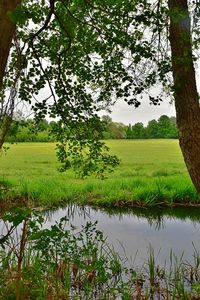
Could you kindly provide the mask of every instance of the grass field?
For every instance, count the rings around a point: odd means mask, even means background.
[[[69,201],[99,205],[115,206],[148,205],[153,205],[191,204],[197,204],[200,200],[192,184],[183,161],[177,140],[114,140],[106,142],[111,147],[111,152],[117,155],[121,160],[120,166],[104,181],[90,177],[84,180],[76,178],[72,171],[65,173],[59,173],[57,170],[58,164],[56,160],[56,155],[54,149],[56,144],[42,143],[26,143],[11,145],[7,153],[0,156],[0,182],[5,184],[10,188],[8,192],[1,192],[1,198],[10,197],[23,199],[28,198],[35,203],[33,205],[52,206],[63,205]]]

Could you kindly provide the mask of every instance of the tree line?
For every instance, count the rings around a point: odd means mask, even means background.
[[[178,133],[176,125],[176,118],[163,115],[157,120],[150,120],[146,126],[141,122],[135,123],[134,125],[130,124],[128,126],[120,122],[114,122],[110,116],[105,115],[101,118],[104,126],[103,139],[152,139],[163,138],[174,139],[178,138]],[[42,120],[36,125],[33,119],[28,119],[26,120],[17,120],[13,121],[12,125],[9,131],[7,136],[6,141],[11,143],[20,142],[55,142],[54,130],[55,130],[58,122],[52,121],[49,122],[45,119]]]
[[[145,127],[142,122],[139,122],[133,125],[129,124],[129,125],[126,132],[126,138],[129,139],[151,139],[163,138],[174,139],[178,138],[178,132],[176,124],[176,118],[174,117],[169,117],[165,115],[162,115],[158,120],[152,119],[154,120],[149,121],[147,126]]]
[[[13,121],[6,138],[6,141],[11,143],[22,142],[54,142],[55,138],[52,133],[55,125],[57,123],[53,121],[49,122],[45,119],[41,120],[36,125],[33,119],[28,119],[26,120],[15,120]]]
[[[138,122],[133,125],[132,124],[126,125],[122,124],[124,123],[113,122],[110,116],[103,116],[102,119],[105,124],[105,130],[103,134],[104,139],[152,139],[163,138],[174,139],[178,138],[178,132],[176,124],[176,118],[172,116],[171,118],[166,115],[161,115],[158,120],[152,119],[148,123],[146,127],[142,122]]]

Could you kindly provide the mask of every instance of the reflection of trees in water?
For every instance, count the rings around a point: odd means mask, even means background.
[[[40,212],[44,219],[42,226],[47,222],[52,223],[55,219],[55,213],[58,217],[56,219],[57,222],[60,222],[61,216],[60,217],[59,215],[59,211],[64,210],[65,214],[65,217],[71,222],[73,222],[74,218],[77,217],[81,217],[85,220],[89,218],[90,218],[90,212],[91,208],[89,207],[83,206],[79,206],[72,203],[69,203],[65,208],[59,209],[56,208],[48,210],[43,210]],[[14,226],[9,223],[9,222],[1,220],[0,223],[0,245],[6,241],[4,240],[12,239],[13,241],[13,245],[17,241],[20,235],[22,224],[17,225],[19,226]]]
[[[103,208],[84,206],[80,206],[70,203],[65,208],[59,209],[53,209],[44,211],[46,221],[51,222],[55,219],[58,219],[60,215],[64,211],[65,215],[72,223],[74,219],[80,217],[85,220],[90,219],[90,215],[95,216],[95,213],[102,214],[111,218],[113,217],[118,218],[119,221],[123,221],[124,217],[136,218],[140,221],[144,220],[152,227],[156,230],[161,230],[166,228],[166,221],[172,221],[179,220],[192,223],[193,226],[198,226],[200,221],[200,208],[187,208],[183,207],[179,208],[168,208],[164,209],[152,208]]]
[[[127,210],[127,209],[121,211],[119,210],[115,211],[114,209],[112,210],[110,210],[104,209],[104,213],[105,212],[111,217],[118,217],[119,221],[123,221],[123,218],[126,216],[133,217],[138,219],[138,221],[145,220],[146,220],[149,226],[154,228],[156,230],[160,230],[165,228],[166,226],[165,222],[167,221],[165,220],[174,219],[167,216],[165,216],[158,214],[153,215],[146,211],[143,211],[143,209],[135,210],[136,209],[131,209]]]
[[[193,226],[198,226],[200,222],[200,208],[178,207],[180,208],[102,208],[94,208],[95,211],[103,212],[111,217],[118,217],[119,221],[122,221],[124,217],[128,216],[130,217],[136,217],[140,220],[146,220],[150,227],[154,227],[155,230],[160,230],[166,228],[166,221],[173,221],[178,220],[192,223]]]
[[[152,217],[146,218],[148,223],[150,227],[154,227],[155,230],[160,230],[165,228],[166,227],[164,218],[161,216],[157,216],[157,218],[150,218]]]
[[[44,210],[40,213],[45,217],[46,221],[51,223],[55,218],[58,222],[60,216],[63,215],[63,210],[65,216],[71,221],[78,217],[80,217],[86,220],[90,219],[91,212],[94,216],[95,213],[102,214],[111,218],[114,217],[118,218],[119,221],[123,221],[123,217],[136,217],[140,220],[146,220],[150,227],[154,227],[156,231],[166,228],[166,221],[179,220],[192,223],[194,227],[198,226],[200,221],[200,209],[196,208],[179,208],[173,209],[165,208],[167,209],[149,208],[103,208],[84,206],[78,205],[73,203],[69,203],[66,207],[60,208],[59,209],[55,208]],[[7,224],[1,220],[0,225],[0,237],[4,233],[8,231]]]
[[[66,217],[71,221],[73,221],[76,216],[85,218],[83,219],[85,220],[89,218],[90,218],[90,214],[91,208],[87,206],[79,206],[75,204],[71,203],[70,202],[67,206],[61,209],[57,209],[57,208],[43,211],[43,214],[48,222],[52,222],[55,217],[55,214],[60,214],[58,213],[64,210],[65,214]]]

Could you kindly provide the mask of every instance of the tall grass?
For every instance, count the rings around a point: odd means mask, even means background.
[[[173,205],[180,204],[195,205],[199,203],[199,198],[188,175],[178,144],[177,140],[123,140],[117,141],[113,140],[107,142],[111,149],[111,152],[116,154],[121,160],[120,166],[104,181],[91,177],[83,180],[78,178],[70,171],[64,174],[57,171],[59,165],[56,159],[56,155],[54,149],[56,144],[46,143],[27,143],[11,145],[9,150],[6,154],[2,154],[0,158],[0,188],[1,198],[10,197],[18,199],[28,198],[34,205],[51,206],[63,205],[70,201],[82,203],[87,203],[95,205],[112,206],[136,206]],[[3,181],[9,188],[6,192],[2,191]]]

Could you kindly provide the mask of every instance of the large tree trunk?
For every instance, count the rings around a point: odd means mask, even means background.
[[[174,83],[174,91],[175,103],[177,118],[177,124],[179,132],[179,140],[184,159],[191,178],[198,192],[200,193],[200,112],[198,94],[196,84],[195,72],[192,55],[192,46],[190,20],[188,9],[187,0],[168,0],[168,3],[170,11],[170,40],[172,55],[172,64]]]
[[[16,24],[12,22],[9,16],[9,14],[15,10],[17,6],[21,3],[21,0],[0,0],[0,93],[3,87],[3,81],[10,51],[12,44],[13,37],[16,29]],[[3,110],[1,113],[0,118],[0,151],[2,147],[7,133],[8,132],[12,122],[12,113],[8,115],[8,112]],[[12,97],[11,99],[12,103],[8,107],[12,107],[14,106]]]
[[[0,90],[1,90],[6,67],[9,54],[12,43],[13,36],[16,28],[16,24],[15,24],[11,21],[9,17],[9,13],[14,11],[16,8],[21,2],[21,0],[0,0]]]

